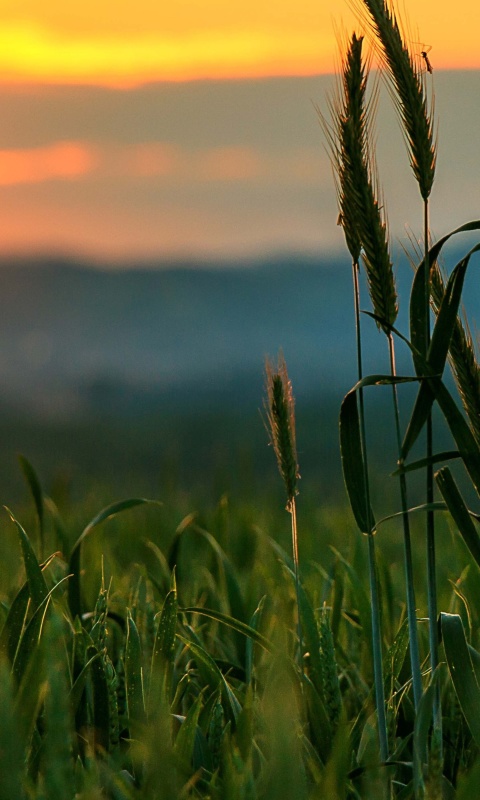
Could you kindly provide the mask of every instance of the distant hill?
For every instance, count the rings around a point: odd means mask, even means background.
[[[275,477],[275,468],[259,413],[264,397],[264,355],[275,356],[281,347],[285,353],[297,403],[300,462],[306,477],[322,473],[316,484],[342,493],[338,446],[338,411],[343,394],[356,382],[356,366],[350,266],[347,257],[324,262],[296,255],[245,263],[132,265],[131,269],[114,270],[59,260],[0,263],[0,481],[5,489],[11,485],[15,453],[24,452],[46,476],[71,473],[118,485],[122,474],[126,483],[144,493],[146,483],[161,473],[188,487],[217,471],[220,487],[226,484],[229,469],[244,482],[247,472],[254,482],[268,474]],[[388,387],[368,391],[369,429],[376,437],[378,460],[391,451],[385,439],[391,412]],[[363,317],[365,372],[388,372],[386,343],[371,319]],[[398,325],[406,331],[406,294],[411,278],[410,266],[402,260],[398,272],[401,312]],[[465,293],[472,310],[479,306],[479,286],[474,267]],[[398,349],[398,372],[411,372],[405,345]],[[402,387],[402,409],[407,414],[406,393],[413,397],[414,387]],[[366,291],[362,306],[369,308]]]
[[[162,264],[160,268],[105,269],[67,261],[7,262],[0,265],[0,396],[18,406],[45,413],[71,413],[99,403],[123,411],[149,399],[176,406],[190,406],[220,403],[232,395],[239,404],[260,396],[265,355],[275,356],[283,348],[298,395],[330,394],[345,391],[355,380],[354,332],[350,266],[347,258],[325,261],[293,255],[245,263],[208,266],[203,263]],[[378,372],[375,351],[384,353],[384,344],[373,323],[365,319],[367,358]]]

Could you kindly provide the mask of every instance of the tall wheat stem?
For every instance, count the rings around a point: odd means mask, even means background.
[[[414,702],[415,710],[417,710],[422,694],[422,685],[416,611],[416,604],[413,575],[413,564],[411,542],[410,524],[408,512],[408,501],[407,486],[405,474],[401,472],[399,476],[404,542],[404,558],[406,585],[407,615],[410,641],[410,654]],[[395,427],[398,455],[400,460],[402,443],[400,424],[398,396],[396,384],[392,382],[392,392],[395,422]],[[388,339],[390,366],[392,378],[396,376],[396,370],[394,340],[390,332]]]
[[[372,644],[376,706],[377,710],[380,756],[383,762],[388,759],[388,739],[385,706],[385,695],[384,688],[379,595],[376,561],[375,542],[373,530],[373,520],[369,518],[368,547],[369,579],[371,606]],[[353,277],[357,356],[357,368],[359,381],[363,378],[363,364],[361,334],[360,311],[359,263],[352,261]],[[363,454],[365,496],[366,506],[370,518],[370,493],[366,439],[363,389],[359,389],[359,396],[360,434]]]
[[[266,365],[266,396],[265,405],[270,439],[274,449],[280,474],[283,480],[287,495],[287,511],[291,514],[292,548],[297,609],[297,629],[299,652],[299,665],[303,676],[304,668],[303,655],[303,640],[300,607],[300,585],[298,539],[296,508],[297,482],[299,477],[296,446],[294,401],[291,382],[290,382],[284,357],[280,353],[277,364],[273,364],[267,358]]]
[[[437,619],[438,614],[437,601],[435,522],[433,510],[427,510],[427,584],[429,629],[430,663],[432,675],[438,664],[438,642]],[[430,327],[430,306],[431,300],[430,277],[429,248],[430,239],[429,230],[429,201],[427,197],[424,201],[424,250],[425,272],[425,294],[424,298],[425,308],[425,340],[427,349],[430,343],[431,332]],[[435,692],[433,714],[434,727],[441,742],[441,735],[442,725],[440,691],[437,685]],[[426,500],[429,505],[434,502],[434,469],[431,461],[427,464],[426,479]],[[426,457],[431,460],[433,453],[433,426],[432,413],[430,412],[426,425]]]
[[[304,669],[303,650],[303,635],[300,611],[300,585],[299,562],[298,541],[296,503],[295,497],[291,498],[289,511],[291,515],[292,545],[292,549],[294,565],[296,598],[297,602],[297,633],[299,645],[299,665],[303,676]]]

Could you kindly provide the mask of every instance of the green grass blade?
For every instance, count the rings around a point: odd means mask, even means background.
[[[43,558],[44,552],[44,497],[40,482],[36,473],[32,465],[23,455],[18,455],[20,466],[34,501],[39,524],[40,546],[40,558]]]
[[[472,481],[479,495],[480,495],[480,451],[473,434],[463,415],[442,381],[435,379],[431,381],[437,401],[441,409],[447,423]]]
[[[177,636],[184,645],[189,648],[199,667],[203,667],[203,674],[212,690],[216,691],[220,686],[225,707],[229,717],[234,724],[242,708],[222,673],[213,659],[203,647],[177,634]]]
[[[125,673],[128,710],[130,725],[133,729],[130,735],[135,735],[138,724],[145,722],[145,717],[143,689],[142,651],[140,637],[136,625],[129,611],[128,613],[127,620],[127,635],[125,657]]]
[[[441,376],[444,370],[452,335],[457,318],[466,273],[471,255],[480,249],[480,245],[477,245],[456,265],[451,274],[447,284],[441,306],[438,313],[427,355],[427,362],[430,374]],[[435,397],[429,382],[423,381],[421,385],[407,429],[402,450],[405,454],[409,452],[420,432],[423,428],[430,413]]]
[[[0,798],[11,798],[16,800],[24,797],[23,789],[24,777],[24,762],[25,758],[24,749],[25,744],[20,734],[17,716],[15,712],[13,697],[14,690],[9,669],[4,661],[0,659],[0,707],[2,711],[2,722],[0,726]]]
[[[11,664],[14,659],[25,621],[30,596],[30,592],[28,582],[25,582],[15,596],[11,605],[0,636],[0,658],[7,657]]]
[[[413,756],[414,778],[415,797],[421,797],[424,790],[423,765],[427,763],[428,753],[428,740],[432,719],[436,685],[442,670],[442,664],[436,670],[429,685],[422,695],[417,711],[414,727],[414,743]]]
[[[451,460],[460,458],[461,456],[458,450],[451,450],[449,451],[445,451],[411,462],[407,465],[404,464],[392,473],[391,476],[394,477],[402,473],[404,474],[422,469],[431,464],[432,465]]]
[[[428,381],[452,434],[461,457],[477,491],[480,495],[480,451],[470,428],[450,393],[441,379],[429,376]],[[410,439],[407,448],[404,441],[402,448],[402,459],[408,455],[409,447],[413,446],[414,440]]]
[[[45,678],[45,667],[46,655],[44,651],[43,642],[40,642],[31,653],[20,683],[14,680],[17,687],[14,715],[17,721],[21,739],[29,746],[39,713],[43,703],[47,689],[47,682]]]
[[[341,407],[340,416],[340,446],[344,479],[353,514],[361,533],[370,533],[370,528],[374,529],[374,518],[372,510],[367,508],[365,485],[365,467],[361,441],[360,418],[357,397],[357,390],[368,386],[389,385],[408,382],[416,382],[418,378],[377,374],[365,377],[355,385],[351,391],[344,397]]]
[[[198,727],[198,723],[203,704],[203,695],[200,693],[193,704],[190,708],[179,730],[175,741],[174,750],[179,759],[179,761],[187,774],[192,763]]]
[[[59,611],[54,610],[50,617],[45,633],[45,649],[48,654],[46,661],[46,676],[48,683],[42,722],[44,722],[46,733],[42,740],[42,759],[45,783],[45,793],[49,800],[64,800],[70,795],[73,781],[73,743],[71,711],[69,703],[69,692],[70,684],[66,648],[64,619]]]
[[[45,598],[34,612],[22,634],[15,657],[12,668],[15,679],[19,684],[22,679],[30,659],[32,655],[38,648],[42,633],[44,622],[52,596],[68,579],[68,576],[62,579],[50,590]]]
[[[325,706],[321,697],[308,677],[304,675],[303,684],[309,720],[315,745],[323,761],[326,762],[332,746],[332,727]]]
[[[477,746],[480,746],[480,688],[472,662],[461,618],[459,615],[442,612],[440,618],[444,649],[450,674],[462,712]]]
[[[448,467],[444,467],[436,473],[435,478],[438,486],[448,508],[456,524],[460,534],[477,564],[480,568],[480,537],[473,522],[468,509],[464,502],[453,477]]]
[[[398,512],[388,515],[377,522],[377,529],[382,524],[388,521],[403,517],[405,513],[409,514],[424,513],[431,511],[446,511],[448,506],[443,502],[435,501],[432,503],[427,503]]]
[[[434,372],[443,372],[447,357],[452,335],[459,311],[465,277],[471,256],[480,249],[480,245],[476,245],[454,268],[447,283],[441,305],[439,309],[434,327],[428,352],[428,362]]]
[[[271,652],[273,648],[272,643],[265,637],[257,631],[250,625],[248,625],[230,616],[217,611],[200,607],[189,607],[180,609],[184,613],[195,613],[210,618],[223,624],[235,631],[249,638],[255,643],[260,645],[267,651]]]
[[[417,374],[421,374],[423,370],[422,362],[416,357],[416,352],[425,358],[427,354],[428,344],[426,337],[425,314],[425,259],[423,259],[417,268],[412,286],[409,309],[410,315],[410,335],[411,343],[414,349],[413,356]],[[445,243],[452,237],[458,234],[480,230],[480,221],[476,220],[459,227],[443,237],[430,248],[428,255],[428,264],[432,265],[436,262]]]
[[[387,699],[393,696],[396,689],[396,684],[403,666],[408,649],[409,641],[409,633],[408,620],[405,619],[399,629],[391,646],[386,654],[384,661],[385,666],[384,679]]]
[[[372,624],[371,603],[363,582],[358,572],[337,549],[331,547],[332,551],[336,556],[344,568],[354,595],[356,607],[359,613],[360,621],[363,631],[362,639],[366,646],[369,662],[371,664],[371,649],[370,645],[372,641]]]
[[[92,682],[93,704],[94,746],[95,751],[99,754],[107,752],[109,748],[110,716],[110,710],[108,688],[107,680],[104,667],[103,658],[94,658],[98,652],[96,647],[88,646],[86,655],[87,659],[90,664],[90,671]]]
[[[37,609],[48,595],[48,588],[46,582],[32,546],[26,532],[10,510],[6,508],[7,512],[17,529],[19,536],[25,568],[33,610]]]
[[[153,671],[159,661],[173,663],[175,648],[175,638],[177,623],[178,606],[177,593],[174,588],[167,593],[160,615],[152,657],[152,669]]]
[[[254,654],[255,650],[254,645],[254,640],[250,635],[247,639],[245,651],[245,662],[246,684],[250,686],[252,678],[254,665]],[[260,600],[250,620],[249,627],[257,633],[258,633],[257,629],[262,619],[262,618],[267,597],[265,594]]]
[[[152,688],[158,688],[168,704],[170,701],[171,685],[175,654],[175,637],[177,625],[178,603],[176,589],[172,589],[167,594],[160,614],[153,647],[150,676],[149,695],[152,696]]]
[[[72,576],[69,584],[68,597],[70,610],[73,618],[80,616],[82,612],[80,567],[82,546],[84,541],[98,525],[120,513],[138,506],[147,504],[154,505],[163,505],[158,501],[141,498],[131,498],[122,501],[116,502],[103,509],[91,520],[75,543],[70,554],[69,565],[69,571]]]
[[[340,417],[340,445],[344,479],[352,511],[360,531],[369,534],[374,523],[373,511],[367,507],[365,480],[365,467],[361,441],[360,422],[356,391],[351,391],[344,398],[341,406]]]
[[[316,618],[311,604],[302,584],[298,584],[298,595],[299,611],[305,648],[309,655],[310,676],[313,684],[320,697],[324,700],[324,689],[322,677],[322,659],[320,651],[321,645],[319,631]],[[293,571],[288,569],[292,579],[295,583],[295,575]]]
[[[76,678],[69,694],[70,698],[70,703],[73,713],[76,714],[84,690],[91,666],[94,662],[102,657],[102,654],[95,650],[95,652],[85,664]]]

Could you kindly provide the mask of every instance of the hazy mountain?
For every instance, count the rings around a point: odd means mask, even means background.
[[[59,261],[4,264],[0,269],[0,394],[18,407],[55,414],[105,406],[112,412],[140,409],[152,402],[191,408],[220,405],[229,396],[238,404],[260,400],[265,356],[284,350],[297,396],[340,395],[355,382],[355,357],[350,266],[346,257],[326,263],[298,255],[248,263],[209,266],[199,263],[163,264],[161,269],[141,268],[111,271]],[[370,319],[364,318],[366,370],[388,369],[384,339]],[[402,264],[398,274],[404,323],[406,299],[401,289],[411,278],[409,265]],[[478,280],[469,287],[469,302],[479,299]],[[408,370],[408,361],[403,362],[400,348],[400,367]],[[364,307],[370,307],[365,294]]]

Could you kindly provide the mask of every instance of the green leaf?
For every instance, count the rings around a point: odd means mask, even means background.
[[[149,693],[151,697],[153,688],[160,690],[167,703],[170,702],[170,698],[172,675],[175,656],[175,636],[177,624],[178,604],[176,589],[172,589],[167,594],[160,614],[152,653],[150,677]]]
[[[246,652],[246,656],[245,660],[246,664],[246,684],[250,685],[252,680],[254,659],[254,640],[250,635],[247,640],[245,652]],[[257,633],[258,633],[257,628],[262,618],[263,612],[267,597],[265,594],[260,600],[250,620],[249,627]]]
[[[344,479],[352,511],[360,531],[364,533],[371,533],[374,526],[374,519],[373,512],[367,501],[367,494],[365,482],[366,467],[364,461],[360,430],[360,424],[356,392],[353,390],[344,397],[341,407],[340,416],[340,445]]]
[[[404,663],[409,643],[409,633],[408,620],[405,619],[399,629],[392,644],[389,649],[384,660],[385,665],[384,676],[384,681],[387,699],[395,693],[395,684],[398,679]]]
[[[472,432],[463,415],[444,384],[439,380],[432,380],[431,382],[437,400],[457,446],[468,473],[479,495],[480,495],[480,451]]]
[[[39,479],[32,465],[23,455],[19,455],[18,458],[24,476],[33,498],[39,523],[40,545],[40,558],[43,558],[44,542],[44,502],[43,493]]]
[[[337,549],[331,546],[332,551],[343,566],[347,575],[352,589],[354,593],[355,603],[359,613],[361,625],[363,629],[363,634],[362,638],[363,642],[367,644],[367,657],[371,660],[372,624],[371,603],[363,582],[358,572]]]
[[[415,461],[407,465],[403,464],[396,470],[390,474],[393,477],[422,469],[430,465],[434,465],[438,463],[460,458],[462,456],[457,449],[452,451],[445,451],[435,454],[430,457],[426,457]]]
[[[41,638],[44,621],[53,593],[69,579],[68,575],[57,583],[48,593],[42,602],[36,609],[23,632],[16,653],[12,668],[13,674],[18,684],[22,679],[26,669],[32,655],[38,647]]]
[[[436,501],[435,502],[423,504],[406,510],[406,512],[402,511],[393,513],[383,518],[377,522],[377,529],[382,524],[393,519],[399,518],[403,517],[405,513],[409,514],[424,513],[431,511],[443,511],[447,510],[446,504],[442,502]]]
[[[439,665],[433,674],[432,679],[429,685],[422,695],[418,707],[415,719],[414,732],[414,756],[413,760],[414,776],[415,797],[420,797],[424,787],[423,774],[423,764],[427,763],[428,753],[428,736],[431,725],[436,687],[444,665]]]
[[[152,668],[153,670],[158,660],[173,663],[175,650],[175,637],[177,622],[178,607],[177,592],[173,588],[166,596],[160,615],[154,646],[152,657]]]
[[[301,626],[305,649],[309,654],[309,659],[311,679],[315,689],[321,698],[324,699],[324,689],[322,677],[322,660],[320,652],[320,637],[316,618],[311,604],[301,582],[298,583],[298,591],[299,613],[301,622]],[[296,580],[294,571],[288,569],[292,580],[295,584]]]
[[[444,649],[450,674],[460,706],[476,745],[480,747],[480,688],[469,650],[461,618],[459,615],[442,612],[440,618]]]
[[[11,681],[11,676],[7,664],[0,658],[0,706],[2,710],[2,723],[0,727],[0,797],[18,799],[24,797],[23,791],[25,763],[25,743],[20,736],[18,717],[15,712],[13,697],[14,688]]]
[[[78,675],[69,693],[70,701],[73,714],[76,714],[86,683],[87,678],[89,674],[90,668],[94,662],[102,657],[102,653],[97,650],[85,664]]]
[[[46,655],[43,641],[40,641],[28,655],[29,657],[25,663],[25,669],[19,682],[14,678],[14,682],[17,687],[15,699],[15,715],[20,733],[20,738],[29,743],[33,734],[36,722],[46,694],[47,684],[45,673],[45,667]]]
[[[217,611],[200,607],[189,607],[180,609],[184,613],[195,613],[210,618],[223,624],[235,631],[253,640],[253,642],[260,645],[267,651],[272,652],[272,645],[270,641],[251,626],[237,620],[230,616]]]
[[[480,537],[473,522],[468,509],[464,502],[453,477],[448,467],[444,467],[435,474],[436,481],[441,493],[462,537],[470,552],[480,568]]]
[[[222,673],[213,659],[202,646],[189,640],[178,634],[176,635],[184,645],[189,648],[199,667],[203,666],[204,675],[212,690],[216,691],[220,686],[226,711],[234,724],[241,710],[241,707],[231,688]]]
[[[12,664],[13,662],[25,620],[30,596],[30,592],[28,582],[25,582],[16,595],[12,603],[10,608],[0,636],[0,659],[6,656]]]
[[[129,611],[127,617],[127,635],[125,657],[125,673],[127,697],[129,720],[135,734],[136,725],[145,721],[143,689],[142,654],[140,638],[137,628]]]
[[[425,259],[423,259],[417,268],[412,286],[410,301],[410,336],[413,347],[421,356],[426,357],[427,351],[425,316],[426,311],[425,304]],[[428,255],[429,268],[436,262],[444,245],[450,238],[459,234],[480,230],[480,221],[476,220],[460,226],[443,237],[430,248]],[[423,367],[416,357],[414,351],[414,361],[417,373],[423,372]]]
[[[37,609],[48,595],[48,588],[41,569],[29,539],[25,531],[9,509],[5,507],[13,523],[15,524],[20,540],[25,568],[33,610]]]
[[[72,617],[81,616],[82,610],[80,573],[82,545],[84,541],[98,525],[122,512],[143,504],[163,505],[158,501],[141,498],[132,498],[114,503],[105,508],[96,515],[85,528],[73,547],[69,561],[69,571],[72,576],[69,585],[68,599]]]
[[[175,741],[174,750],[179,758],[181,764],[187,772],[191,764],[192,764],[199,718],[203,703],[203,694],[200,693],[193,704],[190,708],[180,728]]]
[[[430,377],[427,378],[454,439],[461,457],[477,491],[480,495],[480,451],[470,428],[450,393],[440,378]],[[402,446],[402,459],[406,458],[410,447],[414,445],[415,438],[410,438],[407,444],[405,440]]]
[[[307,701],[308,716],[314,741],[316,746],[323,761],[326,762],[332,746],[332,727],[322,699],[309,678],[305,675],[303,681],[306,703]]]
[[[102,658],[95,658],[98,652],[96,647],[92,645],[87,648],[86,656],[90,665],[90,669],[92,681],[93,699],[94,746],[96,751],[100,753],[108,751],[109,747],[110,710],[108,689],[108,685]]]
[[[429,374],[441,376],[444,370],[452,335],[457,318],[466,271],[472,255],[480,249],[480,245],[476,245],[455,267],[448,280],[441,306],[438,313],[426,359],[429,369]],[[431,410],[435,396],[429,381],[424,380],[421,385],[408,426],[402,450],[408,452],[425,424]]]

